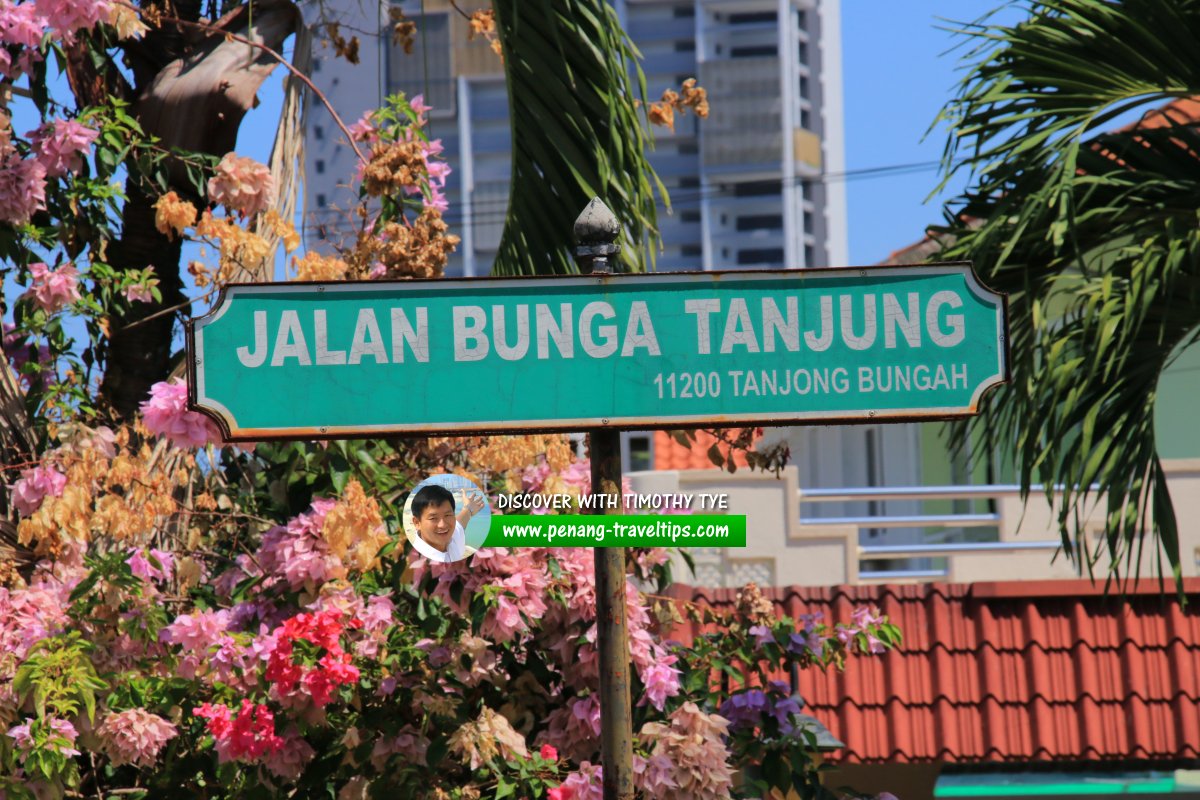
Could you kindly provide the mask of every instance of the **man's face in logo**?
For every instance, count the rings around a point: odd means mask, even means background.
[[[413,515],[413,522],[422,540],[441,552],[445,552],[455,531],[456,523],[455,509],[452,503],[444,502],[440,504],[431,504],[425,508],[420,517]]]

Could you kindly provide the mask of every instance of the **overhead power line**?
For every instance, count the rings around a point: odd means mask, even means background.
[[[778,183],[781,187],[802,185],[806,183],[830,183],[885,178],[934,170],[942,163],[935,160],[851,169],[834,173],[826,173],[816,176],[795,176],[795,178],[764,181],[755,183]],[[736,184],[720,183],[706,188],[681,187],[669,192],[672,209],[677,212],[693,209],[687,207],[712,199],[739,199],[751,202],[759,198],[768,203],[774,194],[738,194]],[[508,198],[507,194],[499,197],[474,201],[470,220],[477,225],[497,224],[503,222],[507,214]],[[316,231],[323,227],[334,229],[345,219],[336,209],[318,210],[308,211],[309,215],[329,214],[331,221],[304,223],[303,230]],[[450,225],[462,225],[468,217],[460,205],[451,202],[450,211],[443,217]],[[660,199],[656,204],[661,211],[667,209]]]

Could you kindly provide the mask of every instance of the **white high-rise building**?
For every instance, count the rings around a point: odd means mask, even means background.
[[[613,0],[625,27],[642,55],[650,101],[693,76],[707,90],[712,113],[703,121],[689,113],[677,117],[674,132],[657,127],[650,161],[670,193],[672,211],[659,210],[663,249],[656,262],[659,271],[805,267],[847,265],[839,0]],[[483,40],[469,41],[467,21],[445,0],[397,3],[420,30],[410,55],[391,41],[387,2],[342,0],[344,36],[359,35],[361,63],[354,67],[319,45],[314,54],[314,80],[349,124],[392,92],[423,95],[430,106],[430,137],[441,139],[453,171],[446,185],[450,209],[445,218],[463,242],[445,270],[448,276],[487,276],[499,243],[507,205],[512,143],[502,63]],[[919,437],[915,426],[795,428],[773,434],[788,437],[803,486],[857,486],[919,483]],[[355,168],[354,156],[327,112],[316,103],[309,114],[307,147],[306,244],[318,247],[321,234],[333,237],[353,198],[345,184]],[[626,468],[642,469],[655,465],[652,435],[630,434]],[[832,515],[864,511],[851,505],[827,504]]]

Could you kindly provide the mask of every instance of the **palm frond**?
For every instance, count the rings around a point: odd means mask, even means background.
[[[1146,541],[1156,541],[1173,575],[1181,575],[1177,526],[1156,445],[1153,410],[1158,381],[1175,349],[1189,341],[1200,320],[1200,136],[1193,121],[1166,118],[1101,134],[1137,109],[1200,94],[1200,52],[1188,43],[1200,36],[1200,3],[1190,0],[1055,0],[1031,4],[1029,19],[1012,27],[993,25],[964,31],[978,45],[970,57],[975,63],[940,117],[953,127],[945,150],[944,177],[964,170],[972,176],[970,190],[947,206],[946,232],[956,238],[946,257],[972,259],[984,282],[1010,295],[1013,386],[992,398],[983,415],[955,431],[958,444],[973,436],[1013,456],[1026,494],[1039,484],[1050,496],[1056,483],[1066,487],[1058,521],[1065,548],[1090,568],[1106,553],[1112,574],[1136,572]],[[1094,485],[1105,498],[1104,546],[1098,552],[1080,535],[1076,521],[1095,497]]]
[[[622,29],[614,9],[606,0],[497,0],[493,3],[504,56],[509,96],[512,137],[512,178],[507,216],[493,272],[499,275],[576,273],[577,269],[571,251],[572,222],[591,198],[599,195],[623,224],[621,262],[631,271],[643,271],[653,264],[652,238],[657,236],[654,191],[667,195],[645,156],[647,137],[635,99],[645,99],[645,81],[637,62],[639,54]]]

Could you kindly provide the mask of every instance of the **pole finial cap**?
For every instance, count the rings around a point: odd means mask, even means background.
[[[599,197],[594,197],[583,210],[574,223],[573,233],[578,243],[585,246],[593,246],[614,243],[620,232],[620,226],[619,222],[613,213]]]

